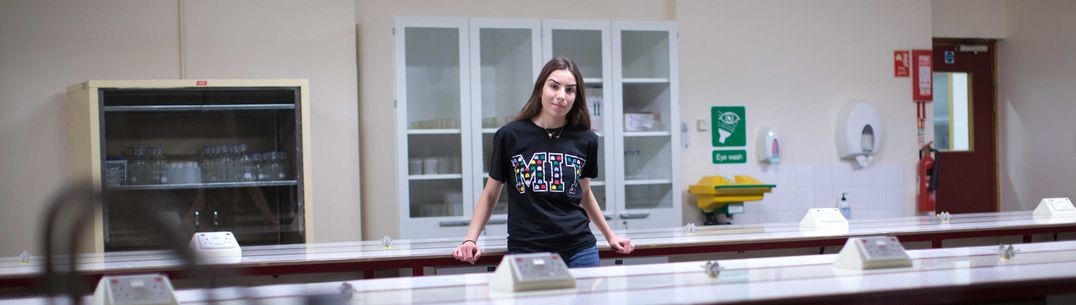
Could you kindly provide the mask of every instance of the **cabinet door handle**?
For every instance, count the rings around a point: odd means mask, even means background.
[[[604,218],[608,221],[613,219],[613,216],[605,214],[603,214]]]
[[[623,214],[619,214],[619,218],[622,219],[640,219],[649,217],[649,213],[637,213],[627,214],[621,213]]]
[[[442,221],[438,224],[442,227],[452,227],[465,226],[469,226],[471,222],[470,220],[456,220],[454,221]],[[506,224],[508,220],[504,219],[490,219],[486,224]]]
[[[442,221],[438,224],[442,227],[450,227],[469,226],[470,224],[470,220],[457,220],[453,221]]]

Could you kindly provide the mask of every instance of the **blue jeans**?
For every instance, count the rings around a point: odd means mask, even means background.
[[[598,249],[596,245],[575,251],[569,251],[559,252],[558,254],[564,261],[569,268],[590,267],[596,267],[600,266]],[[511,252],[511,251],[506,254],[520,254],[523,252]]]
[[[599,266],[599,255],[597,246],[595,245],[590,247],[584,248],[574,252],[560,252],[559,254],[565,262],[569,268],[590,267],[595,267]]]

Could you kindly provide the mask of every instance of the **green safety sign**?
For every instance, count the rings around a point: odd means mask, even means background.
[[[745,107],[741,106],[715,106],[711,108],[712,138],[712,145],[715,147],[739,147],[746,146],[746,134]]]
[[[713,164],[743,164],[747,162],[747,155],[746,150],[713,150]]]

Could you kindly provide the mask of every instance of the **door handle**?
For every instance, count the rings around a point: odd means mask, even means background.
[[[606,214],[603,214],[604,217],[606,221],[612,220],[613,218],[614,217]]]
[[[442,227],[450,227],[469,226],[470,224],[470,220],[456,220],[452,221],[442,221],[438,224]]]
[[[632,213],[628,214],[622,213],[618,215],[620,219],[640,219],[649,217],[649,213]]]
[[[456,220],[454,221],[442,221],[438,224],[442,227],[452,227],[465,226],[469,226],[471,222],[470,220]],[[486,224],[506,224],[508,220],[504,219],[490,219]]]

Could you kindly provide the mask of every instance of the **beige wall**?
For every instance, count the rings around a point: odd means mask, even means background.
[[[1000,138],[1001,210],[1032,210],[1042,197],[1069,197],[1076,200],[1076,103],[1076,36],[1071,35],[1076,32],[1076,2],[1066,0],[1036,1],[1007,1],[1008,35],[999,44],[998,66],[1000,77],[1000,108],[999,128]]]
[[[932,10],[933,36],[939,38],[986,38],[998,39],[1006,37],[1006,0],[932,0]]]
[[[393,67],[394,57],[392,29],[394,16],[440,16],[585,19],[674,20],[674,3],[670,1],[637,0],[623,1],[576,1],[566,0],[544,1],[509,1],[493,0],[471,1],[423,1],[415,0],[393,1],[360,1],[356,8],[359,36],[360,123],[363,171],[362,175],[363,187],[362,197],[364,221],[363,234],[364,239],[379,239],[384,236],[398,237],[397,187],[395,174],[396,163],[393,98],[394,94]]]
[[[44,204],[63,183],[66,174],[66,140],[63,103],[66,86],[92,79],[180,79],[179,1],[104,0],[94,1],[0,1],[0,108],[0,185],[0,229],[7,234],[0,240],[0,256],[14,256],[25,250],[38,254],[39,224]],[[311,82],[313,146],[314,220],[315,241],[358,240],[360,229],[356,69],[353,0],[308,1],[226,1],[184,0],[186,20],[186,70],[191,78],[308,78]]]
[[[24,250],[37,253],[43,207],[51,195],[60,188],[66,175],[66,155],[64,97],[66,86],[89,79],[110,78],[174,78],[178,76],[177,3],[161,1],[111,1],[0,1],[0,109],[0,178],[0,232],[7,232],[0,240],[0,256],[15,256]],[[139,14],[124,14],[125,18],[116,18],[116,12],[137,11]]]
[[[832,207],[842,192],[855,191],[853,215],[865,215],[855,210],[881,210],[883,195],[877,194],[882,187],[896,188],[899,193],[884,195],[895,201],[884,210],[908,215],[913,212],[915,152],[917,148],[914,104],[911,99],[910,79],[893,77],[893,50],[931,49],[931,3],[927,0],[860,1],[856,0],[828,1],[718,1],[687,0],[676,3],[680,31],[681,105],[682,119],[690,123],[690,147],[683,155],[683,182],[693,183],[705,175],[749,174],[779,186],[761,205],[772,206],[760,211],[780,214],[784,209],[797,208],[792,214],[775,218],[780,221],[797,221],[807,207]],[[849,162],[838,159],[835,138],[836,119],[841,106],[854,100],[870,102],[882,113],[885,130],[881,152],[874,162],[876,166],[864,171],[853,171]],[[746,105],[749,161],[746,165],[711,165],[710,131],[700,132],[694,127],[697,120],[709,121],[709,107],[717,105]],[[763,169],[756,160],[754,138],[762,126],[777,128],[782,138],[782,164]],[[691,209],[694,203],[688,200],[685,204],[685,221],[701,221]],[[898,176],[899,183],[884,183],[887,175]],[[862,182],[877,176],[871,184]],[[884,167],[887,173],[874,173]]]
[[[312,218],[305,228],[312,231],[310,242],[356,241],[361,238],[362,214],[360,203],[358,105],[355,29],[355,2],[351,0],[316,1],[208,0],[186,0],[187,78],[304,78],[310,81],[313,188]]]

